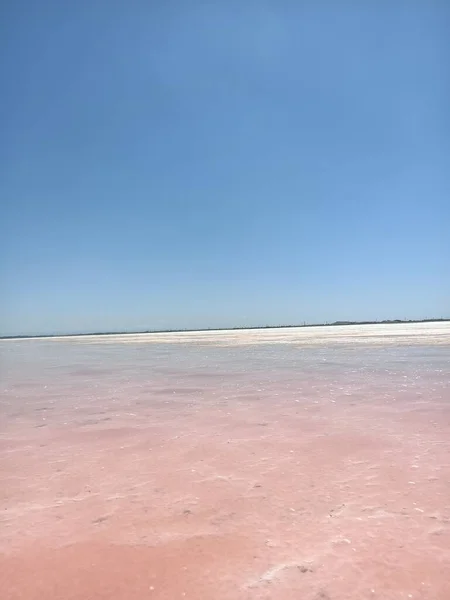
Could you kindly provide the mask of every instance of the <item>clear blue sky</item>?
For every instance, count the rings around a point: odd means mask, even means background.
[[[199,2],[17,1],[4,1],[1,11],[1,203],[0,330],[1,334],[271,324],[344,319],[405,318],[450,315],[450,145],[449,44],[450,5],[447,1],[329,2],[274,0]]]

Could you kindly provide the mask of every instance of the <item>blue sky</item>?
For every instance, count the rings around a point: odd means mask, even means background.
[[[450,6],[446,1],[298,2],[283,0],[192,2],[26,1],[2,4],[0,73],[2,88],[0,186],[1,199],[0,334],[299,323],[344,319],[415,318],[450,315],[450,190],[449,53],[448,29]]]

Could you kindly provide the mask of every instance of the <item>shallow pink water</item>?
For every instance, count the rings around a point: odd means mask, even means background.
[[[385,600],[396,599],[450,600],[450,437],[449,346],[360,346],[345,345],[308,348],[269,345],[225,348],[184,345],[83,344],[74,342],[22,341],[3,344],[0,508],[0,597],[7,599],[164,599]]]

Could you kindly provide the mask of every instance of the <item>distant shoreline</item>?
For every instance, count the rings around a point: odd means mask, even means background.
[[[234,327],[212,328],[188,329],[168,329],[125,331],[91,332],[78,333],[52,334],[18,335],[0,336],[0,340],[56,338],[65,337],[98,336],[125,335],[153,334],[164,333],[187,333],[223,331],[256,330],[297,328],[342,326],[359,325],[404,324],[444,322],[450,321],[450,318],[428,318],[430,319],[410,320],[402,320],[398,319],[394,320],[366,321],[337,321],[329,323],[319,323],[287,325],[246,326]]]

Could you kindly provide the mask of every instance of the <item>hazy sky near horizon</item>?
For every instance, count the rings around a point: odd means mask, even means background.
[[[447,1],[297,2],[282,0],[199,2],[62,2],[21,0],[2,4],[0,73],[2,88],[0,187],[2,202],[0,217],[0,334],[9,334],[295,323],[343,319],[416,318],[450,315],[450,194],[449,44],[450,5]]]

